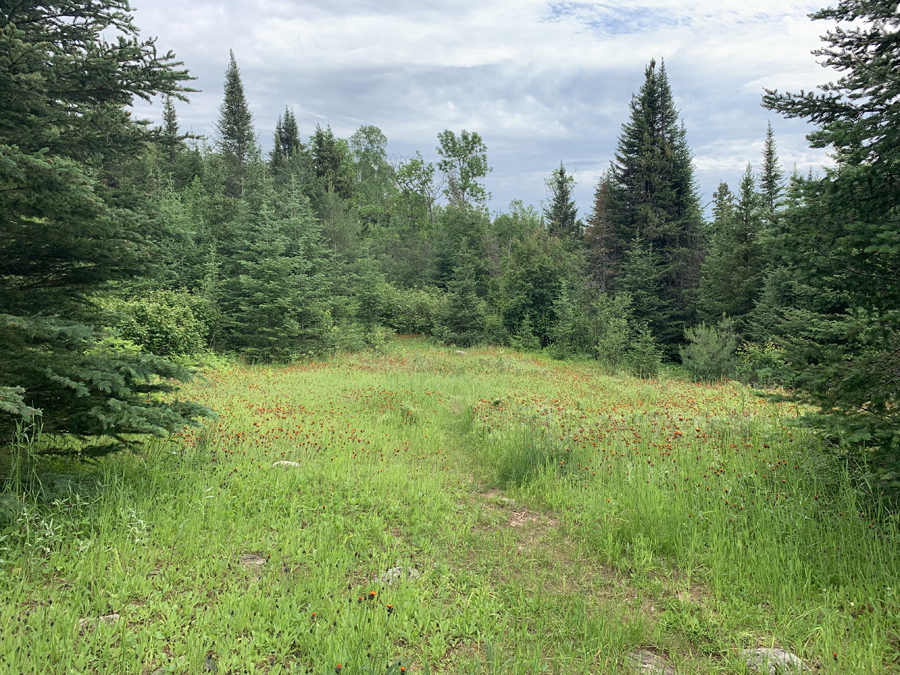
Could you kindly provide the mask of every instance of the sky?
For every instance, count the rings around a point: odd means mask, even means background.
[[[135,20],[144,37],[156,36],[159,51],[172,50],[196,78],[190,104],[177,104],[182,128],[213,138],[230,48],[234,50],[262,147],[270,150],[276,118],[288,106],[294,111],[303,137],[311,135],[318,123],[347,139],[360,125],[376,125],[387,135],[389,157],[400,160],[417,152],[436,162],[437,133],[444,130],[479,132],[486,145],[492,171],[485,180],[492,211],[505,210],[513,198],[537,206],[548,198],[544,181],[562,161],[577,181],[575,195],[581,217],[589,215],[595,183],[613,158],[632,95],[640,89],[649,60],[664,60],[695,162],[696,176],[704,207],[723,179],[734,189],[750,161],[758,171],[767,122],[772,122],[782,165],[805,173],[830,163],[824,151],[809,149],[805,136],[811,129],[803,120],[787,120],[760,106],[764,88],[798,92],[837,78],[811,55],[830,25],[807,18],[824,3],[787,0],[677,0],[562,2],[539,0],[134,0]],[[135,106],[139,115],[158,122],[161,104]]]

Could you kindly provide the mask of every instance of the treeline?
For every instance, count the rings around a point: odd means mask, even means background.
[[[585,226],[571,197],[575,181],[562,163],[546,180],[548,199],[541,210],[514,201],[504,213],[489,214],[484,180],[490,170],[485,143],[477,133],[444,131],[437,135],[437,162],[428,162],[420,155],[390,162],[385,135],[375,126],[363,126],[345,141],[319,126],[303,139],[291,109],[280,114],[270,154],[262,155],[234,55],[225,77],[225,94],[212,143],[193,142],[181,135],[172,98],[165,99],[165,126],[123,177],[148,199],[148,209],[164,236],[153,242],[158,272],[121,288],[114,307],[125,319],[118,333],[160,356],[212,347],[237,352],[253,360],[281,360],[380,344],[388,333],[423,334],[460,347],[483,342],[550,351],[554,356],[594,356],[615,367],[652,375],[665,355],[676,359],[686,331],[699,317],[701,267],[708,238],[694,182],[691,159],[664,68],[650,64],[642,89],[632,103],[632,121],[624,128],[617,159],[597,190],[597,200]]]
[[[149,199],[148,207],[166,237],[153,242],[160,264],[156,275],[122,288],[114,307],[125,319],[118,332],[153,353],[167,355],[212,348],[237,352],[252,360],[282,360],[380,344],[388,333],[423,334],[460,347],[482,342],[548,351],[556,357],[593,356],[612,368],[653,375],[664,359],[682,360],[700,377],[735,375],[736,355],[709,351],[709,338],[764,346],[773,338],[763,313],[772,309],[760,300],[776,256],[769,249],[784,206],[785,185],[770,127],[758,178],[749,166],[736,198],[724,183],[717,192],[713,223],[704,222],[684,127],[680,122],[664,65],[650,64],[622,131],[616,158],[597,186],[594,204],[584,223],[573,200],[574,179],[562,163],[546,180],[548,198],[541,210],[514,201],[505,212],[489,215],[484,180],[489,171],[486,145],[477,133],[444,131],[437,135],[437,163],[416,157],[389,161],[385,135],[375,126],[362,126],[346,141],[319,126],[304,140],[290,108],[279,116],[268,157],[260,148],[233,53],[225,78],[225,94],[212,143],[192,142],[181,134],[172,98],[165,99],[164,126],[146,153],[131,165],[127,180]],[[766,351],[745,346],[744,364]]]
[[[898,480],[892,464],[898,453],[897,388],[900,377],[900,236],[897,225],[897,96],[898,48],[886,27],[899,22],[891,7],[849,0],[815,18],[859,23],[826,36],[825,58],[847,76],[824,94],[765,95],[768,108],[817,123],[812,145],[832,148],[839,166],[821,178],[783,174],[770,126],[758,167],[749,165],[739,185],[716,190],[711,223],[704,220],[687,140],[664,65],[650,62],[622,127],[615,156],[596,187],[594,202],[581,218],[572,197],[574,179],[562,162],[546,179],[547,199],[540,209],[514,201],[503,213],[488,213],[485,180],[490,170],[486,145],[477,132],[437,133],[436,162],[422,156],[389,159],[386,138],[376,126],[362,126],[348,139],[337,138],[329,126],[301,131],[289,107],[278,117],[271,153],[262,153],[233,53],[225,77],[225,93],[212,139],[195,139],[181,131],[175,105],[190,93],[188,74],[171,54],[159,58],[152,41],[139,41],[125,4],[116,0],[81,0],[76,2],[24,3],[0,11],[0,160],[2,287],[0,295],[0,437],[10,439],[19,421],[39,413],[46,430],[63,434],[163,433],[208,412],[190,403],[166,404],[158,397],[172,379],[188,375],[175,358],[210,350],[239,354],[252,361],[283,361],[379,345],[393,333],[422,334],[458,346],[488,343],[547,351],[557,358],[595,357],[610,370],[652,376],[665,360],[679,362],[697,378],[739,377],[753,383],[785,385],[820,412],[811,418],[839,448],[872,450],[857,457],[878,457],[881,483]],[[135,97],[164,99],[164,123],[157,128],[131,119],[125,108]],[[109,45],[98,38],[110,29],[126,39]]]

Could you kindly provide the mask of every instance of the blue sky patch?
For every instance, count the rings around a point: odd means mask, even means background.
[[[666,10],[650,7],[620,7],[599,3],[575,2],[553,2],[549,4],[550,21],[558,21],[570,17],[592,30],[605,35],[620,35],[651,32],[660,28],[690,24],[687,18],[681,19]]]

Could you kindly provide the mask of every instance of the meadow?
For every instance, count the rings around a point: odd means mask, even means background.
[[[219,419],[166,441],[150,441],[136,451],[87,462],[43,458],[37,466],[41,489],[24,498],[8,490],[0,500],[0,673],[304,673],[350,675],[369,673],[630,673],[653,661],[680,673],[749,673],[741,649],[779,646],[801,657],[814,673],[900,673],[899,521],[873,496],[854,491],[816,451],[816,439],[794,424],[797,411],[735,383],[697,384],[671,375],[650,381],[607,375],[594,363],[564,363],[507,349],[485,348],[462,351],[399,339],[382,350],[283,367],[233,365],[208,370],[180,394],[216,408]]]

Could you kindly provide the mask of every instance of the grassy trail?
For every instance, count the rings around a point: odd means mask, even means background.
[[[105,458],[77,477],[66,464],[44,467],[45,500],[39,503],[4,500],[0,552],[0,673],[538,673],[640,673],[630,654],[663,660],[679,673],[749,673],[739,651],[751,647],[785,647],[821,673],[899,673],[897,522],[828,480],[805,449],[811,441],[789,425],[792,410],[763,401],[738,385],[702,386],[675,380],[645,381],[607,377],[593,364],[561,364],[492,348],[461,353],[400,341],[383,354],[352,355],[288,368],[236,367],[211,373],[184,393],[218,409],[219,421],[169,442],[148,444],[140,454]]]

